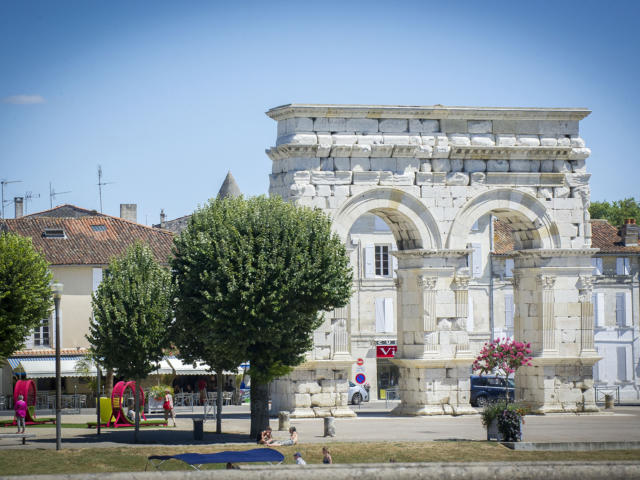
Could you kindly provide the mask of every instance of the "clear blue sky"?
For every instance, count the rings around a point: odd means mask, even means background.
[[[29,213],[49,208],[49,181],[57,191],[72,190],[55,201],[98,209],[97,165],[102,164],[105,181],[113,181],[103,191],[104,213],[119,215],[119,203],[138,203],[138,221],[157,224],[161,207],[171,219],[186,214],[217,193],[227,171],[231,170],[245,195],[267,193],[270,162],[263,150],[275,143],[276,125],[263,112],[284,103],[325,103],[555,107],[588,107],[594,112],[582,122],[581,134],[593,152],[587,163],[592,176],[592,200],[637,197],[637,152],[640,63],[640,2],[554,1],[363,1],[280,2],[274,1],[18,1],[0,0],[0,178],[24,182],[5,186],[7,200],[30,191],[41,194],[28,205]],[[6,216],[14,215],[10,204]]]

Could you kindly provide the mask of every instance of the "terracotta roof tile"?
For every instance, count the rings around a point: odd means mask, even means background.
[[[38,216],[28,216],[15,219],[5,219],[3,228],[26,237],[31,237],[35,247],[44,253],[46,260],[53,265],[107,265],[114,256],[120,255],[134,242],[139,241],[149,246],[158,262],[166,264],[171,255],[174,234],[165,230],[152,228],[119,218],[101,214],[76,217]],[[65,238],[48,238],[44,236],[45,229],[64,229]]]

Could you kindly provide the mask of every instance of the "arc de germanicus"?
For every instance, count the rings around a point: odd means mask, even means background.
[[[397,245],[397,353],[393,361],[399,368],[400,405],[393,412],[399,415],[475,414],[470,405],[470,367],[478,348],[470,344],[468,331],[469,233],[476,219],[488,213],[510,225],[517,254],[514,263],[514,338],[532,344],[533,366],[521,368],[516,376],[516,398],[537,412],[596,411],[591,367],[599,360],[593,339],[591,236],[588,211],[590,192],[585,162],[590,152],[579,135],[579,122],[591,112],[586,109],[377,106],[292,104],[271,109],[266,114],[277,122],[277,142],[267,153],[273,163],[269,192],[297,204],[320,208],[332,216],[335,230],[346,242],[352,224],[363,214],[372,213],[384,219],[392,231]],[[314,333],[314,346],[305,363],[288,375],[272,383],[272,410],[290,410],[293,417],[354,415],[347,405],[348,374],[354,361],[349,352],[350,335],[358,328],[347,307],[329,313],[323,326]]]

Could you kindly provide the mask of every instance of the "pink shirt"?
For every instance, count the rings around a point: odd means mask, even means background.
[[[15,404],[14,408],[17,416],[24,418],[26,417],[27,409],[27,403],[23,400],[18,400]]]

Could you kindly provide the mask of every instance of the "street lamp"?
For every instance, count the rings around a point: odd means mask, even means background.
[[[52,287],[55,309],[55,338],[56,372],[56,450],[61,450],[61,359],[60,336],[60,302],[63,291],[63,283],[53,283]]]

